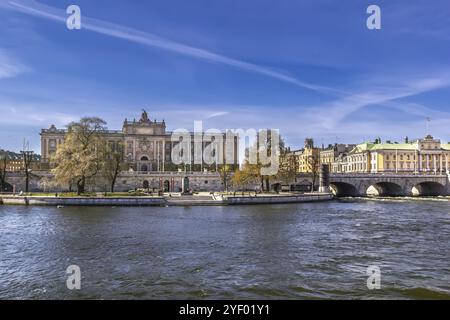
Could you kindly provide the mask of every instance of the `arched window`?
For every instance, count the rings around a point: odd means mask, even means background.
[[[147,156],[143,156],[143,158],[142,156],[140,160],[143,161],[148,161],[149,160]]]
[[[164,183],[164,192],[170,192],[170,184],[169,180],[165,180]]]

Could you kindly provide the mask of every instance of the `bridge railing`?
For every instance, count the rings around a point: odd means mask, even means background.
[[[358,177],[371,177],[400,178],[404,178],[408,177],[415,178],[419,177],[423,178],[426,177],[441,178],[445,177],[445,178],[449,176],[449,174],[445,173],[419,173],[415,174],[411,173],[403,174],[397,173],[399,174],[385,173],[332,173],[331,172],[330,177],[347,177],[351,178]]]

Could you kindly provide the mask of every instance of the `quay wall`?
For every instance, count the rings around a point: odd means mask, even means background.
[[[0,204],[7,205],[53,206],[195,206],[214,205],[219,206],[230,205],[275,204],[290,203],[313,202],[328,201],[335,197],[331,194],[323,193],[317,194],[279,195],[240,196],[226,197],[214,199],[213,197],[209,198],[192,196],[191,198],[178,199],[175,197],[171,198],[165,197],[104,197],[72,197],[68,198],[62,197],[19,196],[0,196]]]
[[[94,197],[90,198],[86,197],[72,197],[68,198],[60,197],[39,197],[3,196],[0,200],[0,204],[9,205],[24,205],[47,206],[165,206],[166,202],[164,197],[127,197],[113,198],[115,197],[102,198]]]
[[[265,196],[233,197],[227,197],[226,200],[228,205],[240,205],[263,204],[273,204],[292,203],[311,202],[315,202],[332,200],[335,197],[329,193],[318,193],[316,194],[301,194],[297,195],[275,196]]]

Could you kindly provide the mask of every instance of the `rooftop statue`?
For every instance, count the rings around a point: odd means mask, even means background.
[[[141,117],[140,122],[150,122],[148,116],[147,112],[145,110],[141,110],[143,111]]]

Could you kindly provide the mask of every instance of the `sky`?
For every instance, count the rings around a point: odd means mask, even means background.
[[[33,150],[40,151],[39,131],[53,124],[60,128],[84,116],[99,116],[107,121],[109,129],[121,129],[124,118],[139,118],[142,109],[146,109],[151,119],[165,120],[169,130],[180,128],[193,129],[194,121],[203,120],[203,129],[279,129],[287,144],[295,149],[302,148],[305,137],[313,137],[317,145],[336,143],[356,143],[376,139],[402,141],[406,135],[411,139],[426,135],[427,118],[431,119],[429,130],[432,135],[445,141],[450,140],[450,3],[446,0],[425,1],[419,0],[351,0],[343,1],[321,0],[160,0],[119,0],[115,1],[97,0],[0,0],[0,149],[21,150],[25,138]],[[69,30],[66,26],[66,8],[73,3],[81,8],[81,30]],[[381,10],[381,30],[369,30],[366,25],[368,5],[377,4]]]

